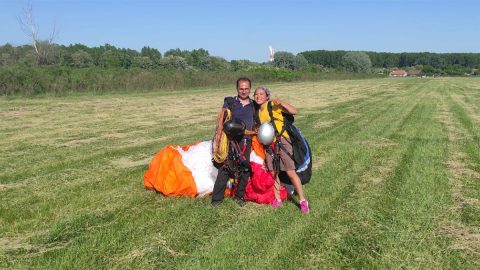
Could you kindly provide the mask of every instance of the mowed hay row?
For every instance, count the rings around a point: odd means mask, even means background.
[[[225,96],[235,95],[235,88],[199,89],[153,93],[0,100],[0,151],[0,201],[0,267],[52,269],[79,268],[186,268],[203,269],[274,268],[452,268],[475,269],[479,267],[478,233],[480,225],[477,218],[480,187],[478,183],[478,123],[476,119],[480,102],[479,79],[454,78],[428,79],[412,78],[286,83],[267,84],[274,95],[299,108],[296,123],[310,142],[314,157],[314,176],[304,190],[312,208],[310,214],[302,216],[295,203],[297,198],[275,211],[267,205],[248,204],[241,209],[229,198],[218,208],[211,209],[208,198],[168,198],[143,188],[143,176],[152,155],[167,144],[186,144],[211,138],[217,114]]]

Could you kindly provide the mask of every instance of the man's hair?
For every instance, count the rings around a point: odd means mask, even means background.
[[[249,78],[245,77],[241,77],[237,79],[236,84],[237,90],[239,86],[239,83],[242,81],[248,81],[249,83],[250,88],[251,86],[251,80]]]

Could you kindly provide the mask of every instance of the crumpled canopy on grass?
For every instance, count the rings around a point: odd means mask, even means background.
[[[202,197],[211,194],[218,172],[212,162],[212,141],[203,141],[191,145],[181,146],[168,145],[155,154],[150,164],[149,168],[144,175],[144,184],[147,189],[153,189],[161,193],[166,196],[175,197],[181,196],[194,197]],[[262,146],[255,136],[252,142],[252,151],[250,157],[250,163],[252,167],[252,174],[246,187],[245,200],[266,204],[270,203],[274,197],[274,181],[271,175],[265,170],[264,165],[265,155]],[[282,187],[281,194],[282,200],[286,199],[286,191]],[[226,195],[230,194],[230,190],[226,189]]]

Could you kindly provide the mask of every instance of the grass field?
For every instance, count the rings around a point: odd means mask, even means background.
[[[304,190],[312,208],[310,214],[303,216],[292,202],[277,210],[251,203],[241,209],[229,198],[219,208],[211,209],[210,198],[168,198],[143,188],[143,176],[151,157],[166,144],[186,144],[211,138],[215,119],[224,96],[235,94],[234,88],[210,89],[156,93],[92,95],[31,99],[17,98],[0,100],[0,268],[59,269],[97,269],[102,268],[211,269],[393,268],[480,269],[480,79],[460,78],[413,79],[382,79],[274,84],[270,86],[274,93],[296,106],[301,111],[295,122],[310,141],[314,156],[314,177]]]

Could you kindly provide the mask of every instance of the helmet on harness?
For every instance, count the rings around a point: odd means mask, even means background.
[[[262,144],[267,145],[271,144],[273,140],[275,135],[275,131],[273,126],[270,122],[266,121],[265,122],[261,124],[258,130],[258,136],[259,140]]]
[[[223,125],[224,130],[228,137],[233,138],[235,138],[242,137],[246,128],[245,124],[241,121],[236,119],[232,119],[230,120],[225,122]]]

